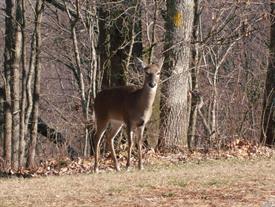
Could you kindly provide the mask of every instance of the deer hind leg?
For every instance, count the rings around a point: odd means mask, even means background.
[[[119,165],[117,159],[114,147],[114,139],[121,129],[122,127],[122,123],[118,122],[111,122],[110,130],[106,136],[108,143],[110,147],[112,158],[114,162],[114,166],[116,170],[116,171],[120,171]]]
[[[126,167],[128,171],[129,170],[131,163],[131,156],[133,144],[133,132],[132,127],[128,125],[127,127],[127,131],[128,145],[128,154]]]
[[[96,129],[95,140],[95,155],[94,172],[97,173],[98,171],[98,161],[100,153],[100,142],[102,138],[107,127],[108,121],[106,120],[102,120],[98,119],[97,121],[96,119],[97,131]]]
[[[143,138],[144,128],[145,126],[144,125],[139,127],[138,127],[137,131],[138,135],[138,155],[139,159],[138,166],[141,171],[143,169],[142,156],[142,150]]]

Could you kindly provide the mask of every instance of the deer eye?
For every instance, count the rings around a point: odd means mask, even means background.
[[[155,73],[159,76],[160,74],[160,72]]]
[[[148,77],[150,74],[150,73],[146,71],[145,73]]]

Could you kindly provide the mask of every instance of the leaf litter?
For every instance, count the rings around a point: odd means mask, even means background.
[[[189,150],[185,149],[180,150],[176,153],[166,152],[163,153],[157,152],[152,148],[144,150],[143,159],[146,166],[155,165],[178,165],[187,162],[195,162],[200,163],[206,160],[231,159],[255,159],[261,157],[271,158],[274,154],[274,150],[273,149],[244,140],[241,139],[237,139],[225,147],[227,149],[213,149],[209,150],[201,149],[190,152]],[[5,177],[9,178],[14,177],[19,177],[28,178],[46,176],[60,176],[64,175],[87,174],[93,173],[94,157],[89,157],[85,158],[81,157],[72,160],[68,157],[62,157],[57,159],[50,159],[40,162],[36,168],[29,169],[25,168],[21,168],[16,171],[11,169],[0,169],[0,177]],[[100,160],[100,172],[107,172],[114,171],[113,164],[110,154],[106,153]],[[126,166],[127,156],[126,146],[122,146],[123,151],[118,156],[118,160],[122,168]],[[136,156],[132,156],[131,161],[136,166],[138,161]]]

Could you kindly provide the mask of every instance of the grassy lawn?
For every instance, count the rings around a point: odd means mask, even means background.
[[[235,159],[223,160],[212,160],[204,161],[200,163],[190,162],[178,165],[156,165],[146,166],[144,171],[133,170],[129,172],[123,171],[119,173],[111,172],[106,172],[98,174],[88,174],[65,176],[55,176],[27,179],[0,179],[0,206],[14,207],[19,206],[64,206],[68,207],[79,206],[145,206],[241,206],[261,206],[268,207],[275,206],[275,157],[271,158],[259,158],[255,160],[239,160]]]

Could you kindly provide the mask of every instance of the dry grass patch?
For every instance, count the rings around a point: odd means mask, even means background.
[[[268,202],[275,204],[275,175],[275,157],[271,158],[262,158],[254,160],[210,160],[199,163],[191,162],[178,165],[154,165],[146,166],[146,170],[140,172],[136,170],[129,172],[106,172],[99,174],[95,174],[37,178],[29,179],[0,179],[0,206],[10,207],[15,206],[64,206],[68,207],[77,206],[134,206],[139,207],[144,206],[260,206]]]

